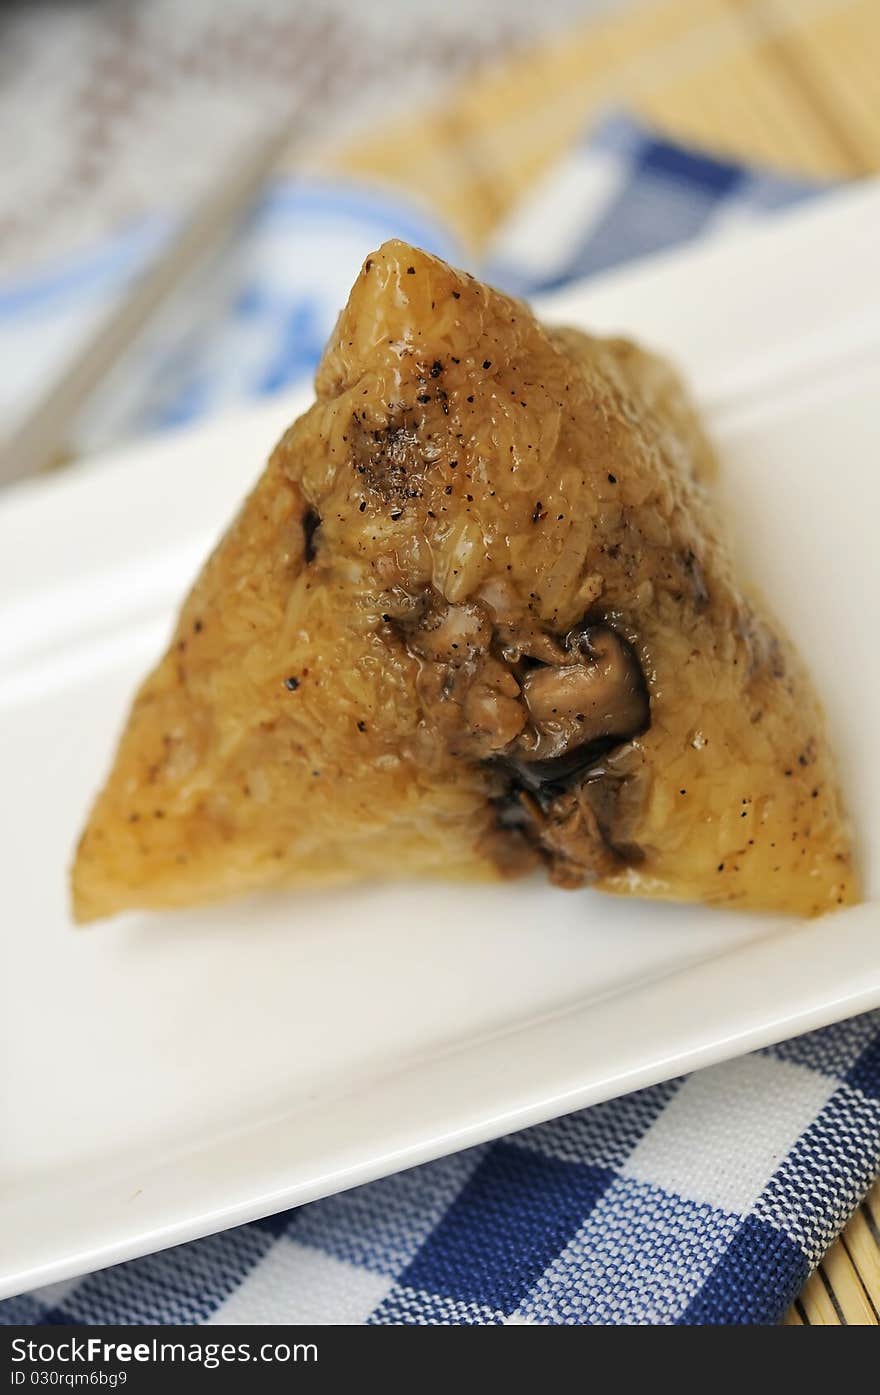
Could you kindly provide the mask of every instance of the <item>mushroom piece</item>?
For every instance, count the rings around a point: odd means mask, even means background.
[[[434,662],[458,665],[474,657],[487,648],[491,641],[492,629],[484,610],[479,604],[452,605],[444,603],[435,603],[420,619],[417,625],[406,625],[406,639],[409,650],[420,657]]]
[[[481,747],[488,753],[493,753],[509,745],[521,732],[527,720],[527,712],[520,698],[520,686],[506,667],[489,656],[483,660],[477,676],[467,692],[464,702],[464,712],[471,734],[480,741]]]
[[[630,644],[606,625],[587,626],[567,636],[566,647],[570,662],[556,666],[543,666],[530,670],[522,679],[522,691],[529,711],[530,725],[517,744],[517,756],[524,761],[554,761],[592,743],[628,739],[646,727],[649,719],[649,700],[640,665]]]
[[[566,651],[559,639],[535,625],[525,626],[517,622],[497,622],[495,629],[496,638],[504,661],[511,664],[531,661],[541,665],[554,665],[565,664],[567,659]]]

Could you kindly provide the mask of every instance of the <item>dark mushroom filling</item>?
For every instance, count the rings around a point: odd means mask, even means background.
[[[420,662],[418,685],[427,720],[453,755],[482,761],[490,774],[499,861],[511,863],[515,846],[548,862],[552,878],[568,885],[582,885],[622,862],[635,862],[641,853],[631,836],[645,790],[638,754],[630,744],[650,723],[649,693],[633,646],[604,621],[584,622],[560,638],[513,618],[480,600],[452,606],[433,594],[392,622],[392,630]]]
[[[529,716],[527,727],[502,757],[515,778],[544,805],[561,793],[611,749],[645,730],[649,723],[649,699],[644,677],[632,646],[606,624],[584,625],[568,633],[563,642],[564,660],[556,665],[541,664],[526,671],[521,686]]]
[[[538,854],[548,866],[551,879],[564,886],[583,886],[618,867],[637,863],[643,855],[633,836],[647,787],[634,739],[650,725],[649,697],[642,670],[632,646],[606,624],[584,625],[564,637],[564,662],[528,668],[521,681],[530,720],[520,735],[495,763],[501,787],[494,800],[498,832]]]

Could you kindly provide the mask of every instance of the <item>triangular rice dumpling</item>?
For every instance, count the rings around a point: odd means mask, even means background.
[[[81,840],[73,873],[74,912],[82,922],[128,908],[184,906],[260,888],[414,876],[487,879],[544,867],[554,883],[630,894],[815,914],[856,899],[849,838],[818,704],[804,669],[781,633],[735,582],[707,492],[712,456],[674,372],[631,344],[541,327],[527,308],[408,245],[391,241],[366,261],[320,365],[315,405],[289,429],[186,600],[168,651],[137,695],[111,771]]]

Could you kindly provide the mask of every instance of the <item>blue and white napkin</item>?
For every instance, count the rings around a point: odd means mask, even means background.
[[[0,1323],[743,1324],[776,1323],[868,1188],[880,1164],[880,1011],[252,1224],[0,1303]],[[361,189],[298,182],[271,189],[223,275],[224,294],[190,301],[157,331],[112,414],[92,420],[94,440],[163,428],[240,398],[273,391],[309,374],[362,255],[385,236],[400,235],[455,258],[455,241],[423,214]],[[521,294],[542,290],[688,238],[733,234],[738,225],[818,192],[816,186],[756,173],[681,147],[618,118],[570,155],[505,229],[487,264],[491,279]],[[71,339],[124,283],[163,230],[139,229],[115,248],[98,249],[89,263],[17,288],[0,288],[0,347],[15,338],[23,375],[36,383],[64,336]]]

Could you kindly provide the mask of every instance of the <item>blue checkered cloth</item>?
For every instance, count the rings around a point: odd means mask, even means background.
[[[816,196],[822,189],[817,183],[749,169],[666,140],[623,116],[612,116],[550,172],[509,220],[493,250],[487,270],[488,278],[511,292],[529,297],[698,238],[730,234],[779,210]]]
[[[0,1303],[0,1323],[57,1323],[682,1324],[775,1324],[867,1190],[880,1164],[880,1011],[618,1099],[357,1189],[189,1244]],[[681,148],[616,118],[558,168],[506,230],[490,262],[495,279],[521,292],[542,289],[687,238],[732,233],[738,225],[817,191],[803,184],[752,173]],[[257,369],[271,361],[275,388],[303,372],[303,337],[292,345],[288,367],[280,345],[301,305],[265,303],[265,278],[248,303],[248,362]],[[216,382],[201,400],[216,402]]]
[[[604,1324],[741,1324],[776,1323],[868,1187],[880,1158],[880,1013],[872,1013],[764,1051],[615,1100],[363,1187],[196,1242],[6,1301],[0,1308],[3,1323],[137,1323]]]

